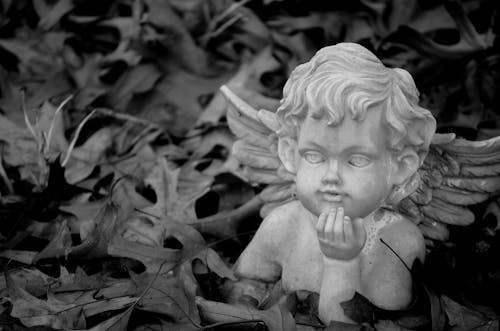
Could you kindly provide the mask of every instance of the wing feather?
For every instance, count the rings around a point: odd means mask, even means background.
[[[280,127],[275,113],[265,110],[258,111],[235,94],[226,86],[222,86],[220,90],[228,101],[227,118],[229,127],[238,139],[233,145],[232,150],[233,155],[243,166],[242,174],[248,181],[258,184],[268,184],[267,188],[262,191],[261,196],[264,204],[260,214],[264,216],[274,208],[295,198],[294,176],[285,170],[278,156],[277,147],[278,140],[277,133]]]
[[[489,193],[497,193],[500,188],[500,177],[497,176],[493,177],[468,178],[464,177],[445,177],[443,183],[445,185],[453,188],[462,189],[466,191],[474,192]]]
[[[438,220],[443,223],[455,225],[461,225],[463,226],[471,224],[474,220],[474,215],[468,208],[448,203],[438,198],[434,197],[430,204],[421,206],[424,215],[432,219]]]
[[[490,196],[486,193],[474,192],[465,192],[462,190],[458,190],[448,187],[436,188],[432,193],[432,196],[447,202],[465,206],[479,203],[486,200]]]
[[[440,149],[441,148],[452,154],[456,155],[475,156],[479,158],[482,158],[486,156],[497,155],[500,157],[500,137],[495,137],[487,140],[475,141],[471,141],[459,138],[456,139],[447,144],[440,145]]]
[[[429,239],[440,241],[447,240],[449,235],[448,225],[463,226],[471,224],[474,220],[474,214],[467,206],[483,202],[500,193],[500,137],[482,141],[470,141],[460,138],[456,138],[454,134],[435,134],[427,157],[419,170],[421,181],[416,191],[401,201],[397,208],[400,212],[418,224],[424,235]]]
[[[485,177],[491,175],[500,175],[500,162],[499,164],[485,165],[464,165],[462,168],[462,174],[469,177]]]
[[[421,223],[419,224],[419,228],[420,228],[424,236],[430,239],[438,241],[444,241],[448,240],[449,236],[449,231],[446,224],[427,218],[423,218]]]
[[[281,164],[281,162],[277,156],[272,153],[267,149],[263,148],[260,146],[248,143],[242,140],[237,140],[233,145],[232,151],[234,156],[241,162],[246,165],[255,168],[272,169],[277,170]]]
[[[274,185],[270,185],[261,192],[261,196],[264,201],[271,202],[281,201],[289,198],[293,196],[295,191],[294,185],[282,184],[278,184]]]

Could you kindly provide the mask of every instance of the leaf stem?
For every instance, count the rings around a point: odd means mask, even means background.
[[[213,329],[217,327],[224,326],[235,326],[243,324],[258,323],[263,323],[265,324],[263,320],[259,319],[254,319],[256,320],[245,320],[241,321],[225,322],[219,322],[215,323],[205,326],[201,327],[200,330],[208,330]]]

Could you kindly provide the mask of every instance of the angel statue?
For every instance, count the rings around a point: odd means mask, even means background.
[[[411,75],[403,69],[386,67],[376,56],[362,46],[352,43],[341,43],[320,49],[309,62],[299,65],[292,73],[285,85],[281,102],[276,113],[265,110],[257,111],[240,99],[226,87],[221,88],[231,104],[227,121],[238,138],[232,152],[246,168],[246,176],[252,182],[269,184],[260,194],[265,203],[261,211],[264,221],[233,267],[238,280],[228,285],[228,302],[261,308],[269,307],[269,299],[279,283],[281,293],[319,293],[318,313],[320,320],[327,325],[333,320],[350,322],[339,303],[350,300],[357,291],[380,308],[394,310],[406,308],[412,300],[412,277],[407,268],[417,259],[424,261],[427,240],[447,240],[447,225],[467,225],[474,221],[474,215],[466,206],[483,201],[500,190],[499,174],[500,138],[474,142],[456,138],[454,134],[435,134],[436,122],[430,111],[419,106],[419,93]]]

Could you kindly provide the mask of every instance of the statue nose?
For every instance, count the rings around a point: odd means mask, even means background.
[[[339,166],[338,161],[334,160],[336,161],[330,161],[325,173],[323,177],[323,182],[328,183],[340,183],[341,179],[339,171]]]

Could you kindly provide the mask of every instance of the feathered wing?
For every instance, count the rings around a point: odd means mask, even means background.
[[[244,167],[244,175],[251,182],[258,184],[269,184],[260,194],[264,204],[261,210],[261,216],[265,217],[269,212],[278,206],[295,199],[295,187],[293,174],[287,172],[278,156],[277,146],[278,142],[277,132],[280,126],[275,113],[265,110],[258,111],[236,95],[226,86],[221,86],[221,91],[229,103],[227,114],[227,120],[230,128],[237,138],[232,151],[234,156]]]
[[[460,138],[456,138],[454,134],[435,134],[431,144],[429,153],[419,171],[420,179],[419,185],[415,192],[400,202],[397,209],[418,224],[426,238],[445,242],[449,235],[448,225],[454,225],[463,226],[471,224],[474,220],[474,214],[467,206],[479,203],[484,201],[500,192],[500,137],[482,141],[470,141]]]

